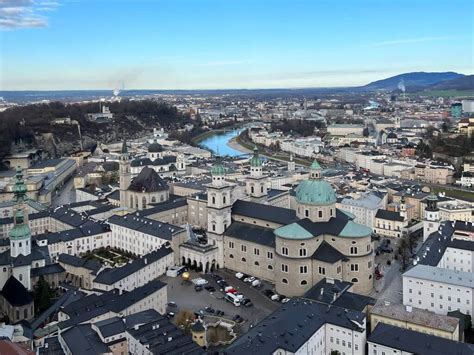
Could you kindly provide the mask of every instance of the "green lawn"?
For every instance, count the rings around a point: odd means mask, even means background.
[[[446,196],[459,199],[466,200],[472,202],[474,202],[474,192],[459,190],[458,189],[446,188],[433,187],[432,189],[437,195],[440,191],[446,193]]]

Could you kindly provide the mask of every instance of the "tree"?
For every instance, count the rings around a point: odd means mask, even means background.
[[[408,235],[407,234],[403,236],[402,237],[399,244],[398,252],[399,258],[402,268],[402,270],[405,270],[409,263],[410,258],[413,252],[413,249],[415,244],[415,240]]]
[[[194,312],[188,309],[184,309],[179,311],[176,317],[176,325],[182,329],[185,334],[189,334],[190,332],[191,326],[193,325],[195,317]]]
[[[46,281],[42,275],[35,287],[34,294],[34,301],[36,309],[36,314],[40,314],[47,309],[52,305],[54,296],[54,292]]]

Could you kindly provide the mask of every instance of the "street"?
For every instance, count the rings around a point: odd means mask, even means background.
[[[74,178],[70,178],[52,199],[52,201],[51,206],[54,207],[52,208],[61,206],[65,204],[69,204],[73,202],[75,202],[76,198],[75,195],[74,182]]]

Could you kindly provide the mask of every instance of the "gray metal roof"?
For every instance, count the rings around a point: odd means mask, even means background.
[[[379,323],[367,340],[373,343],[419,355],[470,355],[474,354],[474,345],[470,344],[457,342],[436,336],[418,332],[411,330],[397,327],[383,323]]]
[[[434,266],[424,265],[418,264],[407,271],[402,275],[405,277],[410,277],[437,282],[443,283],[450,284],[463,287],[474,288],[474,273],[468,272],[457,271],[448,269],[440,268]]]

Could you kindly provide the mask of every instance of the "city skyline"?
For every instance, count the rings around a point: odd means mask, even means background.
[[[398,1],[394,4],[377,1],[337,2],[290,1],[276,0],[270,6],[267,2],[202,0],[114,2],[104,1],[47,1],[7,0],[0,7],[0,25],[1,67],[0,90],[56,90],[79,89],[200,89],[330,87],[357,86],[405,72],[422,71],[454,71],[466,74],[472,74],[472,2],[458,1],[455,6],[448,1]]]

